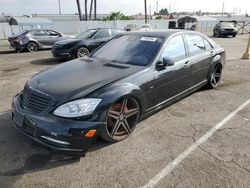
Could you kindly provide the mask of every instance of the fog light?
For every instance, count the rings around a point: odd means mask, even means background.
[[[85,135],[86,137],[90,137],[89,138],[94,136],[96,132],[96,130],[89,130]]]

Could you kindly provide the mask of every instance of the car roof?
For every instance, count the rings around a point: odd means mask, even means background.
[[[134,31],[127,32],[123,35],[134,35],[145,36],[158,37],[162,37],[167,38],[172,35],[176,33],[190,33],[201,34],[198,32],[188,30],[174,29],[157,29],[159,30],[155,30],[141,31],[142,30]]]

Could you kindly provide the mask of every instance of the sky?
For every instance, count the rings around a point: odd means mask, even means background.
[[[187,0],[147,0],[148,4],[148,10],[150,5],[151,5],[152,14],[156,9],[156,2],[158,1],[158,5],[159,9],[164,8],[170,8],[170,12],[181,11],[198,11],[200,10],[204,12],[222,12],[222,5],[224,2],[224,12],[232,12],[237,10],[237,13],[245,14],[247,11],[250,15],[250,1],[248,0],[240,1],[240,3],[235,0]],[[9,14],[13,16],[24,15],[30,15],[34,13],[41,14],[54,14],[58,13],[58,0],[0,0],[0,14],[4,13]],[[131,15],[144,12],[144,0],[97,0],[98,5],[97,10],[98,13],[109,13],[112,11],[120,11],[127,15]],[[72,14],[77,12],[76,0],[61,0],[61,10],[63,14]],[[82,11],[84,8],[84,0],[80,0]]]

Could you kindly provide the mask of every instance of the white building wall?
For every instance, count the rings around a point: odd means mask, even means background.
[[[116,21],[85,21],[57,22],[53,22],[53,26],[50,28],[56,30],[65,34],[73,35],[77,35],[79,33],[91,28],[113,28],[124,29],[124,26],[128,24],[136,24],[140,27],[143,23],[144,25],[144,20],[120,20]],[[0,23],[0,39],[5,39],[13,33],[11,32],[16,33],[18,32],[22,29],[18,26],[12,26],[12,30],[11,28],[8,24],[9,23]],[[176,20],[149,20],[149,22],[153,28],[158,29],[167,29],[169,24],[169,21],[178,21]],[[202,21],[198,23],[199,28],[198,26],[199,31],[206,32],[211,32],[213,27],[217,22],[207,20],[209,21]]]

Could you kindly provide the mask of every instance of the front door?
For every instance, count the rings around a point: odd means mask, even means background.
[[[187,56],[186,50],[182,35],[179,34],[172,37],[168,40],[166,44],[159,60],[160,62],[164,58],[169,58],[174,61],[174,65],[168,66],[164,69],[160,70],[155,69],[154,89],[154,93],[155,105],[162,103],[177,95],[191,87],[192,82],[191,73],[190,60]]]

